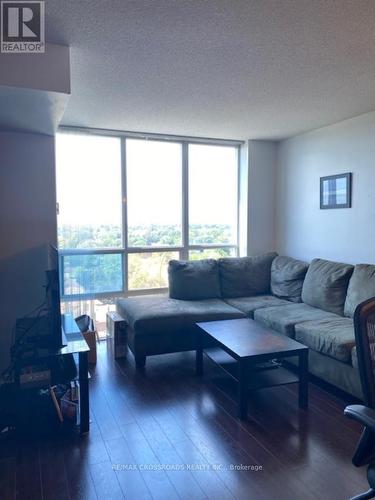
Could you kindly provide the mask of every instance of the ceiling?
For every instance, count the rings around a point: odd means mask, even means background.
[[[68,125],[231,139],[280,139],[364,113],[375,109],[375,0],[207,0],[46,0],[46,41],[71,46],[71,63],[72,93],[62,124]]]

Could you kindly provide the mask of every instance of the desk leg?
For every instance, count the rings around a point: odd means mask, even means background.
[[[88,352],[79,352],[79,373],[80,395],[80,433],[83,434],[89,432],[89,423],[90,419],[89,408],[89,391],[88,368]]]
[[[247,409],[248,403],[247,398],[248,396],[247,381],[246,373],[247,375],[246,364],[243,360],[239,360],[238,363],[238,415],[241,420],[245,420],[247,417]]]
[[[299,407],[303,409],[308,409],[308,348],[299,353]]]

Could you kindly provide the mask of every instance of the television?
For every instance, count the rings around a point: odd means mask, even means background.
[[[51,244],[49,245],[48,264],[48,269],[46,272],[46,296],[47,314],[49,322],[50,336],[50,348],[60,348],[67,345],[65,333],[63,329],[61,313],[60,292],[59,252],[57,248]]]
[[[67,342],[62,322],[60,298],[59,261],[58,249],[49,243],[47,250],[48,268],[46,271],[46,298],[44,303],[36,310],[32,316],[27,316],[17,319],[16,324],[16,344],[30,345],[30,349],[40,349],[57,350],[67,345]]]

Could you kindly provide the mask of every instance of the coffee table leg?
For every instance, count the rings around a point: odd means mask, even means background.
[[[300,352],[299,355],[299,407],[303,409],[307,409],[308,405],[308,349]]]
[[[247,418],[247,397],[248,393],[247,389],[246,370],[246,366],[244,360],[239,360],[238,363],[238,411],[239,417],[242,421]]]

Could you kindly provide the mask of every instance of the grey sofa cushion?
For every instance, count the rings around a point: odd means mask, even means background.
[[[308,264],[304,262],[291,258],[283,256],[278,256],[272,261],[271,272],[271,290],[272,294],[280,298],[295,302],[301,302],[301,296],[304,279],[308,269]]]
[[[269,293],[270,289],[270,281],[272,260],[278,255],[275,252],[252,257],[232,258],[222,258],[218,260],[221,290],[222,297],[230,298],[250,296]]]
[[[245,317],[245,314],[227,304],[223,301],[219,299],[210,299],[198,301],[191,301],[171,299],[166,296],[153,296],[141,296],[122,299],[118,299],[116,304],[117,310],[128,323],[134,331],[136,335],[154,335],[163,333],[172,332],[177,334],[185,329],[189,329],[197,322],[227,319],[233,319]]]
[[[362,302],[375,296],[375,265],[359,264],[355,266],[354,271],[349,283],[345,304],[344,311],[345,316],[353,318],[356,307]]]
[[[351,363],[351,353],[352,349],[355,344],[355,338],[353,320],[348,318],[338,317],[334,318],[303,322],[295,326],[295,336],[296,340],[316,351],[346,363]]]
[[[315,308],[303,303],[291,304],[280,307],[272,307],[259,309],[254,312],[254,319],[265,326],[275,330],[290,337],[294,338],[295,334],[295,325],[306,321],[313,320],[336,318],[337,316],[331,313]]]
[[[285,300],[280,299],[271,295],[258,295],[256,296],[244,297],[232,298],[224,299],[226,303],[238,309],[244,313],[251,318],[253,318],[255,310],[262,308],[279,306],[290,305],[290,302]]]
[[[346,296],[349,281],[353,271],[354,267],[350,265],[319,259],[314,259],[309,266],[304,282],[302,292],[302,300],[307,304],[339,315],[343,315]]]
[[[204,259],[196,261],[187,261],[171,260],[168,267],[169,287],[169,294],[170,298],[185,300],[200,300],[220,297],[220,287],[218,267],[217,261],[213,259]]]

